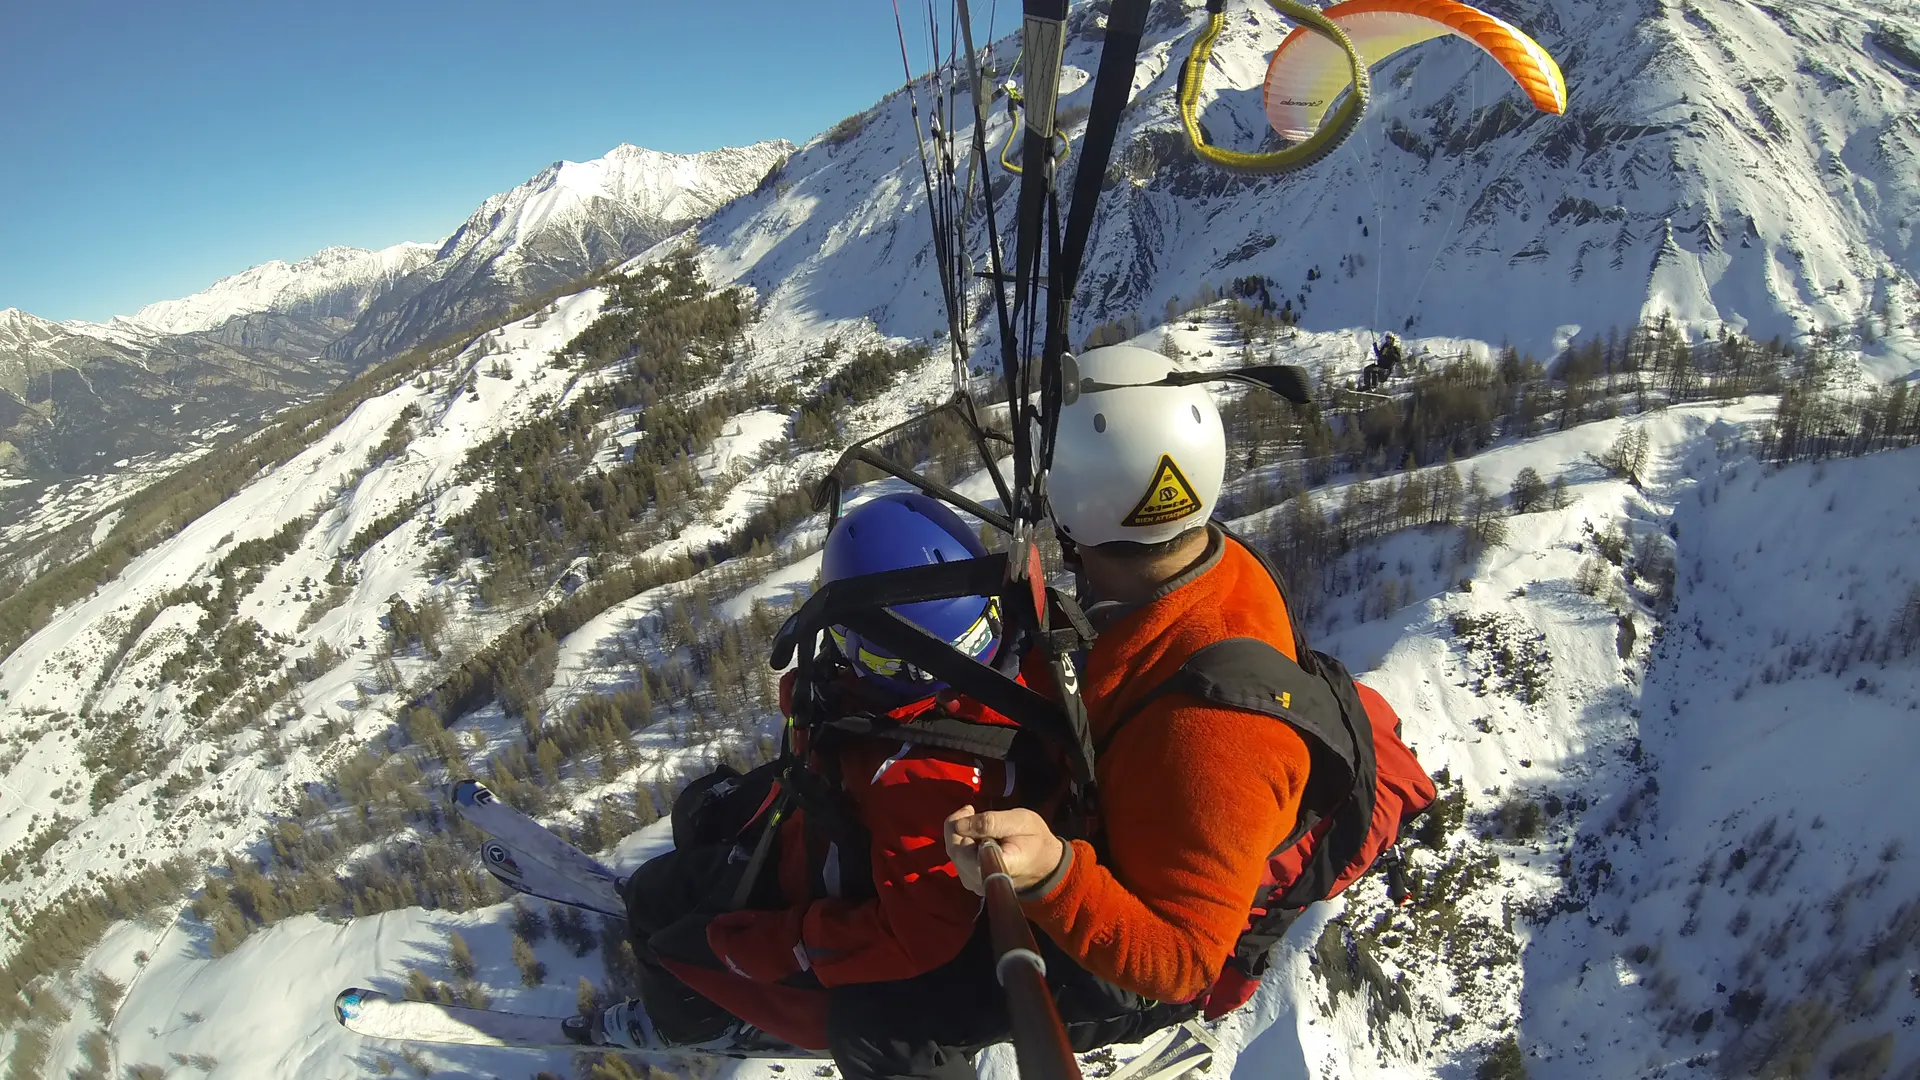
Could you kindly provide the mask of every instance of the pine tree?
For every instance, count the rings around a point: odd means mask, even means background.
[[[1495,1045],[1476,1070],[1476,1080],[1527,1080],[1525,1058],[1514,1036],[1510,1035]]]
[[[1547,494],[1547,485],[1533,467],[1525,467],[1516,474],[1511,486],[1510,495],[1513,511],[1518,514],[1527,513],[1540,506]]]
[[[448,957],[450,969],[461,979],[470,980],[477,975],[477,965],[468,945],[458,932],[449,931],[447,936],[449,946]]]
[[[535,754],[540,773],[546,784],[550,786],[559,781],[562,758],[561,750],[555,740],[549,738],[540,740]]]
[[[1498,498],[1489,491],[1478,470],[1474,469],[1470,474],[1465,493],[1465,521],[1458,552],[1462,561],[1472,560],[1489,548],[1504,545],[1507,535],[1507,524],[1500,516]]]
[[[1450,524],[1459,519],[1465,495],[1465,488],[1450,450],[1445,464],[1438,474],[1433,490],[1434,521]]]
[[[538,958],[528,940],[516,932],[512,939],[512,957],[521,974],[522,986],[533,987],[542,985],[547,973],[547,968]]]
[[[1423,474],[1412,469],[1412,458],[1409,454],[1407,469],[1401,476],[1401,481],[1396,496],[1396,516],[1399,527],[1409,527],[1423,523],[1427,515],[1428,493],[1428,483]]]

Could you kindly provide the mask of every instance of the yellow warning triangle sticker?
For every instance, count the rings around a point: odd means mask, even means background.
[[[1201,502],[1193,492],[1191,486],[1169,454],[1163,454],[1146,492],[1135,507],[1120,523],[1125,527],[1158,526],[1201,512]]]

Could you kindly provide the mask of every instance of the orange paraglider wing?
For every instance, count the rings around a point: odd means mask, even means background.
[[[1449,34],[1469,40],[1493,57],[1511,75],[1539,110],[1557,114],[1565,111],[1568,91],[1557,63],[1539,44],[1507,22],[1455,0],[1349,0],[1324,9],[1323,14],[1345,30],[1369,67],[1412,45]],[[1349,62],[1343,51],[1327,37],[1296,27],[1271,57],[1263,93],[1266,114],[1275,130],[1287,139],[1305,139],[1317,130],[1328,108],[1350,82]]]

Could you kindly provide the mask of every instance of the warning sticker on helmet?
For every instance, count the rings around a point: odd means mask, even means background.
[[[1202,507],[1190,484],[1169,455],[1163,454],[1147,491],[1135,507],[1120,523],[1125,527],[1158,526],[1201,512]]]

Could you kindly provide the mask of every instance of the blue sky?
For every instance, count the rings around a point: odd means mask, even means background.
[[[802,142],[900,83],[899,43],[889,0],[761,0],[544,4],[435,0],[192,0],[172,5],[143,0],[14,0],[0,14],[0,304],[51,319],[101,319],[204,288],[221,277],[278,257],[290,261],[335,243],[364,247],[441,239],[486,197],[523,181],[554,160],[596,158],[621,141],[679,153],[782,137]],[[1008,0],[997,14],[1001,35],[1012,29],[1018,5]],[[908,10],[908,30],[925,32],[925,6]],[[926,67],[925,45],[914,51],[916,70]]]

